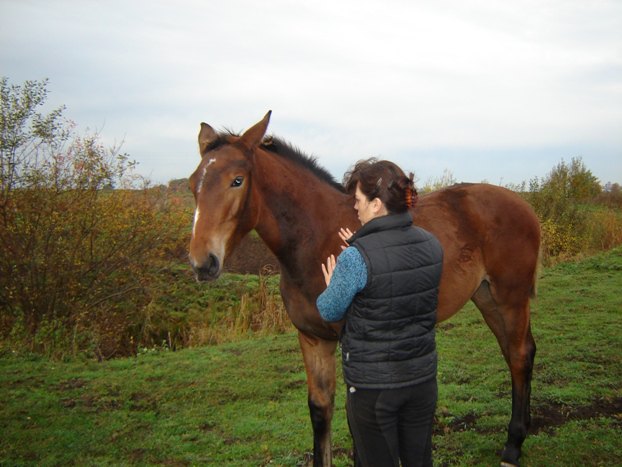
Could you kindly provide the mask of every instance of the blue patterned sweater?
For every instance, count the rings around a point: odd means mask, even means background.
[[[361,254],[357,248],[351,246],[343,250],[337,259],[336,265],[329,285],[325,290],[318,298],[316,302],[317,307],[322,318],[326,321],[333,322],[342,320],[346,313],[356,294],[364,288],[367,282],[367,266]]]

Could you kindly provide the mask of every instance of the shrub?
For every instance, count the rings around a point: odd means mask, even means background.
[[[597,179],[585,167],[580,158],[573,158],[569,165],[562,160],[546,177],[531,179],[526,197],[536,212],[540,220],[542,228],[542,240],[543,258],[545,262],[550,262],[552,258],[564,258],[572,256],[583,250],[590,241],[589,233],[586,229],[588,213],[584,207],[586,203],[599,194],[601,189]]]
[[[11,86],[4,77],[0,82],[1,99],[0,182],[0,302],[2,313],[0,333],[3,339],[18,341],[32,350],[53,354],[60,354],[88,349],[100,358],[129,352],[127,330],[138,316],[137,311],[149,301],[147,286],[151,276],[165,258],[166,252],[174,250],[184,219],[165,199],[158,190],[150,190],[142,179],[134,173],[134,165],[124,153],[102,147],[97,134],[78,137],[72,124],[62,118],[63,109],[56,109],[46,116],[36,113],[47,97],[46,82],[27,82],[22,86]]]
[[[605,189],[598,196],[596,200],[598,203],[609,207],[618,209],[622,208],[622,190],[619,183],[612,183],[608,182],[605,186]]]
[[[593,209],[588,211],[586,225],[585,223],[586,238],[590,240],[586,247],[589,251],[599,251],[608,250],[622,244],[622,212],[617,208],[610,208],[606,209]]]

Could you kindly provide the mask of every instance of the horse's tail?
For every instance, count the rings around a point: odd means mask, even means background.
[[[530,291],[530,299],[537,299],[537,289],[538,279],[539,273],[542,267],[542,258],[543,248],[541,244],[539,246],[537,259],[536,260],[536,264],[534,268],[534,274],[532,279],[532,283]]]

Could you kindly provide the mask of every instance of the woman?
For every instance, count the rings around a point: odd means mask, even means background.
[[[347,417],[354,444],[356,465],[367,466],[406,466],[432,465],[431,434],[437,395],[436,369],[437,365],[434,330],[443,255],[440,243],[432,234],[419,227],[413,227],[413,220],[408,210],[415,204],[416,196],[411,174],[408,178],[399,167],[391,162],[371,159],[357,163],[345,180],[346,191],[355,193],[355,205],[362,228],[353,235],[348,229],[341,229],[339,235],[347,243],[336,262],[333,254],[321,265],[327,288],[317,299],[317,307],[323,319],[331,322],[345,320],[341,341],[344,378],[347,386]]]

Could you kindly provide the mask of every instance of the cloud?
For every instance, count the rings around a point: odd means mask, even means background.
[[[189,175],[196,163],[196,137],[199,121],[243,131],[270,109],[274,111],[270,130],[316,156],[338,178],[355,159],[373,154],[402,161],[417,160],[429,179],[449,169],[461,179],[519,182],[542,173],[542,165],[551,168],[564,157],[583,156],[587,166],[602,178],[622,179],[622,139],[619,135],[622,122],[622,4],[614,1],[578,2],[408,1],[274,1],[267,4],[244,0],[223,2],[177,1],[11,1],[0,4],[0,67],[13,82],[49,77],[52,104],[67,104],[68,114],[82,126],[97,128],[111,141],[125,140],[124,150],[140,162],[140,168],[160,182]],[[516,163],[519,153],[532,163]]]

